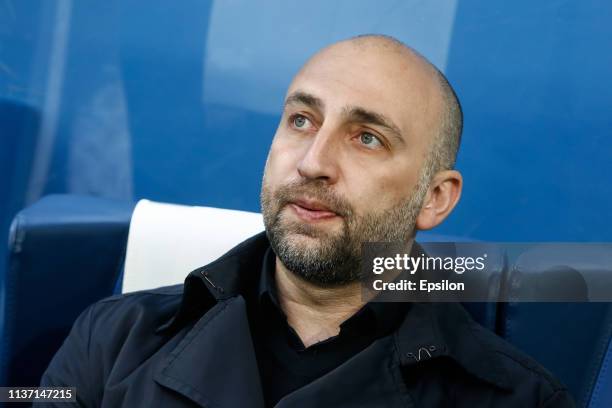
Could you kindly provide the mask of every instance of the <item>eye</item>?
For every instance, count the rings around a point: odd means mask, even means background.
[[[309,123],[310,122],[308,118],[302,115],[297,114],[292,117],[291,122],[294,127],[298,129],[304,129],[308,127]]]
[[[359,139],[362,144],[369,148],[373,149],[378,148],[383,146],[383,145],[379,138],[372,134],[367,132],[364,132],[360,134]]]

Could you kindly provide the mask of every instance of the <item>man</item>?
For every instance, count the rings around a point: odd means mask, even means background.
[[[77,399],[82,406],[327,407],[436,407],[444,406],[543,407],[574,406],[566,390],[542,367],[472,321],[460,305],[453,303],[381,303],[362,298],[359,281],[360,243],[370,241],[411,242],[417,230],[431,229],[442,222],[458,203],[462,186],[462,176],[453,168],[461,134],[462,114],[455,94],[443,75],[421,56],[392,37],[362,36],[329,46],[311,58],[295,77],[287,93],[283,114],[266,162],[261,197],[266,232],[251,238],[216,261],[191,273],[183,285],[108,298],[90,307],[75,323],[73,330],[43,376],[43,386],[77,386]]]

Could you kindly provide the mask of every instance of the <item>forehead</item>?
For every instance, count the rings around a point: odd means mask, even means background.
[[[317,97],[324,103],[326,112],[340,111],[348,106],[359,107],[384,115],[393,121],[406,137],[418,138],[427,136],[427,130],[436,123],[439,93],[432,71],[417,57],[404,52],[374,47],[360,47],[344,44],[339,44],[324,50],[313,57],[297,74],[289,88],[287,96],[296,91],[304,91]]]

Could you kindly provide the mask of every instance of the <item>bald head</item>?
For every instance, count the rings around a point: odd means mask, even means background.
[[[344,48],[354,48],[364,53],[375,53],[379,55],[384,55],[391,61],[404,66],[404,77],[417,71],[419,75],[415,77],[421,82],[428,82],[437,94],[435,103],[439,105],[436,114],[435,124],[429,129],[431,137],[429,146],[428,159],[423,169],[430,176],[439,171],[454,168],[455,163],[461,139],[463,124],[463,116],[461,107],[457,96],[444,74],[436,67],[417,51],[391,36],[376,34],[369,34],[355,37],[333,44],[323,49],[313,56],[304,66],[302,70],[307,69],[309,65],[325,59]],[[410,79],[414,82],[415,76]]]

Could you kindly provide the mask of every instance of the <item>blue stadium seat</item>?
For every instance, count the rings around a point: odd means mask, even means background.
[[[0,383],[9,386],[37,386],[41,375],[53,355],[63,341],[76,317],[87,305],[112,294],[121,266],[133,205],[109,200],[80,196],[55,195],[46,197],[18,213],[11,226],[9,237],[9,262],[5,278],[3,314],[0,318],[5,323],[0,346]]]
[[[607,408],[612,406],[612,343],[608,340],[607,348],[596,379],[593,390],[592,390],[588,406],[590,408]]]
[[[499,316],[499,334],[533,357],[555,374],[572,392],[579,406],[596,408],[603,407],[612,407],[612,377],[607,368],[612,354],[609,344],[612,337],[612,308],[610,303],[601,300],[608,300],[612,289],[609,278],[602,279],[602,275],[612,275],[612,264],[600,260],[610,258],[610,246],[605,244],[574,244],[564,249],[564,244],[539,244],[520,255],[513,263],[508,279],[507,303],[500,303]],[[548,302],[536,302],[516,301],[535,297]],[[559,302],[559,299],[574,300],[570,302]],[[602,270],[601,265],[609,265]]]

